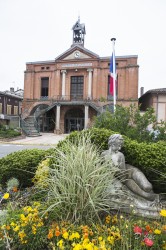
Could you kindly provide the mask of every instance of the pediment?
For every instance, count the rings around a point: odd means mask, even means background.
[[[56,58],[54,59],[57,60],[72,60],[87,59],[91,59],[98,58],[99,56],[91,51],[88,50],[81,46],[75,46],[73,47],[72,47]]]

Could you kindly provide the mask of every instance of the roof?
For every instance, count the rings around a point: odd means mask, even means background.
[[[73,45],[67,50],[57,57],[56,56],[55,61],[59,59],[60,59],[67,54],[71,53],[75,50],[77,49],[83,51],[85,53],[91,54],[91,55],[95,57],[99,57],[100,56],[91,51],[85,48],[80,45],[76,44],[75,46],[75,44]]]
[[[81,25],[80,20],[80,18],[78,18],[78,21],[73,25],[72,29],[75,30],[80,30],[80,28],[85,35],[86,33],[85,29],[85,25],[83,22]]]
[[[23,98],[23,96],[16,94],[14,93],[16,92],[11,93],[10,91],[0,91],[0,95],[8,96],[11,97],[16,98],[22,100]]]
[[[161,88],[157,89],[152,89],[147,91],[146,93],[166,93],[166,88]]]
[[[55,58],[56,59],[55,60],[52,60],[42,61],[26,62],[27,65],[34,64],[45,64],[54,63],[56,62],[54,61],[58,59],[59,58],[60,58],[67,53],[71,51],[71,48],[70,48],[64,52]],[[100,56],[91,51],[81,46],[78,45],[78,44],[71,47],[75,49],[79,48],[83,51],[91,54],[94,56],[95,56],[101,59],[102,60],[110,60],[110,58],[111,56],[98,57]],[[138,58],[138,55],[125,55],[123,56],[116,56],[116,59],[120,59],[133,58]]]
[[[153,89],[149,90],[146,92],[141,96],[140,96],[139,100],[141,98],[144,98],[144,96],[152,94],[157,94],[155,95],[160,94],[166,94],[166,88],[159,88],[157,89]]]

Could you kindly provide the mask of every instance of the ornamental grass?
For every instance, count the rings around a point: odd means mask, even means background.
[[[73,222],[90,222],[100,220],[99,213],[103,212],[107,212],[114,207],[114,202],[111,202],[111,195],[115,195],[115,191],[113,187],[115,179],[115,175],[118,170],[117,168],[113,166],[112,162],[105,161],[101,156],[99,151],[96,146],[91,143],[88,136],[82,136],[77,143],[74,143],[67,141],[64,148],[60,150],[55,147],[54,166],[50,166],[50,171],[49,173],[43,182],[43,186],[48,186],[44,191],[48,194],[45,198],[46,202],[46,212],[51,211],[54,217],[63,220],[69,220]]]

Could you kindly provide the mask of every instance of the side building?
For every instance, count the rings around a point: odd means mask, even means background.
[[[110,85],[110,75],[109,71],[110,61],[110,56],[102,57],[84,47],[85,35],[86,33],[84,24],[81,24],[79,18],[72,28],[73,32],[73,42],[70,48],[54,59],[56,60],[26,63],[24,86],[23,113],[22,118],[27,124],[29,116],[38,126],[41,132],[68,133],[72,131],[85,129],[89,127],[94,117],[102,112],[107,108],[112,112],[113,106],[113,96],[109,93]],[[128,106],[132,103],[138,103],[138,71],[139,67],[137,63],[138,55],[131,55],[127,56],[116,56],[117,82],[117,104]]]
[[[166,122],[166,88],[161,88],[157,89],[153,89],[149,90],[145,93],[140,96],[139,101],[141,111],[146,111],[147,108],[152,108],[154,109],[157,121],[159,123],[160,123],[162,119],[162,121]]]
[[[20,127],[20,118],[22,105],[23,95],[23,90],[20,90],[14,91],[14,88],[10,88],[10,91],[0,91],[0,124],[11,128],[16,128]]]

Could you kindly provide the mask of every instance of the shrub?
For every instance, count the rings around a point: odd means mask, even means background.
[[[21,187],[27,187],[32,185],[32,181],[31,180],[33,177],[35,173],[37,166],[42,159],[44,159],[46,153],[45,150],[33,149],[29,149],[31,150],[24,150],[12,153],[0,159],[0,183],[4,186],[9,179],[13,177],[17,178],[19,180]]]
[[[35,174],[34,178],[32,179],[33,183],[37,186],[35,187],[43,188],[48,186],[49,185],[45,182],[45,178],[46,180],[49,174],[49,170],[50,160],[48,157],[47,159],[45,159],[41,162],[38,164]]]
[[[91,129],[80,131],[82,132],[75,131],[73,132],[62,141],[60,141],[57,145],[58,148],[63,148],[67,141],[75,142],[76,144],[76,141],[79,141],[79,138],[83,136],[87,136],[89,135],[91,143],[93,143],[98,147],[100,151],[106,150],[108,147],[108,140],[109,136],[115,133],[114,131],[103,128],[91,128]],[[50,150],[49,148],[48,153]],[[53,150],[52,148],[51,150]]]
[[[126,137],[125,136],[123,151],[127,163],[131,164],[137,167],[141,170],[143,171],[149,180],[153,185],[154,189],[155,190],[153,191],[166,193],[166,180],[164,176],[166,173],[166,144],[158,142],[159,143],[139,143],[130,139]]]
[[[13,129],[9,129],[3,128],[1,129],[0,130],[0,137],[3,138],[12,138],[18,136],[22,135],[21,134],[20,132]]]
[[[102,128],[111,129],[115,131],[118,131],[119,133],[139,142],[151,142],[161,140],[166,140],[166,124],[164,121],[160,121],[161,124],[159,126],[157,123],[154,110],[153,108],[148,108],[144,114],[141,114],[141,113],[138,106],[132,104],[128,107],[124,107],[121,105],[116,105],[115,113],[111,113],[107,110],[100,115],[95,118],[94,121],[94,126],[98,128]],[[149,128],[147,127],[152,126],[153,130],[158,131],[160,134],[156,137],[155,133],[151,133],[151,131],[147,129]]]

